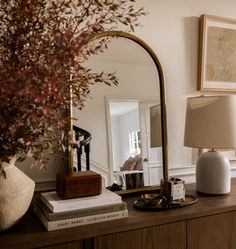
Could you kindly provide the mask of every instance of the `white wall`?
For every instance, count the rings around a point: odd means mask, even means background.
[[[145,40],[154,50],[158,56],[163,67],[166,79],[166,98],[167,108],[168,138],[169,168],[174,170],[170,170],[171,173],[182,176],[181,173],[188,181],[194,178],[188,179],[188,176],[192,174],[195,170],[191,166],[195,163],[197,155],[197,151],[183,146],[185,115],[185,106],[187,97],[199,94],[196,90],[197,84],[197,70],[198,48],[198,24],[200,15],[206,14],[234,18],[236,19],[236,1],[232,0],[180,0],[176,1],[172,0],[151,0],[147,1],[143,0],[139,0],[137,4],[143,5],[150,14],[142,19],[143,28],[137,29],[136,35]],[[179,167],[179,171],[175,170]]]
[[[138,29],[135,34],[144,40],[151,46],[158,56],[163,67],[166,78],[166,94],[167,110],[169,153],[169,168],[172,168],[171,172],[177,175],[189,177],[195,169],[191,168],[195,160],[196,152],[189,148],[183,147],[186,97],[198,94],[196,90],[197,82],[198,35],[198,26],[199,16],[204,13],[214,15],[228,17],[236,19],[236,0],[147,0],[137,0],[138,6],[144,6],[149,13],[146,17],[143,17],[141,21],[143,27]],[[57,171],[57,166],[55,162],[55,171]],[[34,170],[27,171],[31,174]],[[105,142],[101,141],[101,147]],[[99,116],[99,113],[93,114]]]

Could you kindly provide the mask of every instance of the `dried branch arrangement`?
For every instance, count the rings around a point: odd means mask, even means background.
[[[82,63],[92,54],[101,53],[106,47],[106,38],[89,46],[88,39],[99,32],[116,29],[118,24],[124,25],[125,30],[132,31],[139,25],[138,18],[146,14],[143,9],[134,8],[134,0],[13,0],[1,0],[0,7],[0,163],[8,160],[9,156],[17,155],[19,160],[24,160],[28,155],[46,165],[48,153],[58,153],[67,142],[62,135],[66,130],[69,122],[67,114],[70,98],[70,86],[73,93],[73,103],[75,107],[82,108],[90,93],[90,85],[97,83],[104,83],[108,85],[118,84],[116,75],[107,73],[94,73],[91,69],[83,67]]]

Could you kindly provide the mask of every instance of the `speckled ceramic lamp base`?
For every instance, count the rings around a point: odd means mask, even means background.
[[[0,175],[0,231],[6,230],[17,222],[25,213],[29,207],[34,193],[35,183],[27,176],[14,165],[15,161],[15,157],[9,164],[5,163],[3,165],[6,177]]]
[[[215,151],[209,151],[202,154],[199,158],[197,162],[196,169],[196,190],[201,193],[214,195],[229,194],[231,187],[231,169],[229,161],[222,153]]]

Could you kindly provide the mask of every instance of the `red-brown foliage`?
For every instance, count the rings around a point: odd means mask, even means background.
[[[62,134],[68,126],[67,114],[70,98],[70,86],[73,92],[73,103],[78,108],[82,108],[84,102],[89,94],[90,85],[96,83],[117,84],[117,80],[114,74],[94,73],[88,68],[83,67],[81,63],[88,58],[90,54],[95,54],[103,51],[106,38],[93,46],[87,46],[87,41],[91,36],[103,31],[115,29],[118,24],[122,24],[132,31],[138,24],[138,18],[146,13],[141,9],[136,10],[133,6],[134,0],[44,0],[1,0],[0,7],[0,163],[12,155],[18,155],[20,161],[27,156],[31,156],[45,164],[46,153],[59,151],[67,140],[62,139]]]

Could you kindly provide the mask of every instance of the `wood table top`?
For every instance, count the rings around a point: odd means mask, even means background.
[[[74,241],[82,239],[111,234],[121,232],[148,227],[155,226],[191,219],[212,215],[225,212],[236,211],[236,179],[233,179],[231,193],[226,195],[216,196],[197,195],[193,184],[186,186],[186,193],[197,196],[198,200],[195,204],[185,207],[161,211],[141,211],[134,209],[133,205],[134,201],[138,199],[140,195],[132,196],[124,196],[123,200],[127,203],[129,212],[129,217],[124,219],[88,225],[62,230],[48,232],[43,226],[31,209],[27,212],[20,222],[10,229],[4,232],[0,233],[0,248],[25,248],[23,249],[38,247],[42,247],[47,245],[65,243],[70,241]]]

